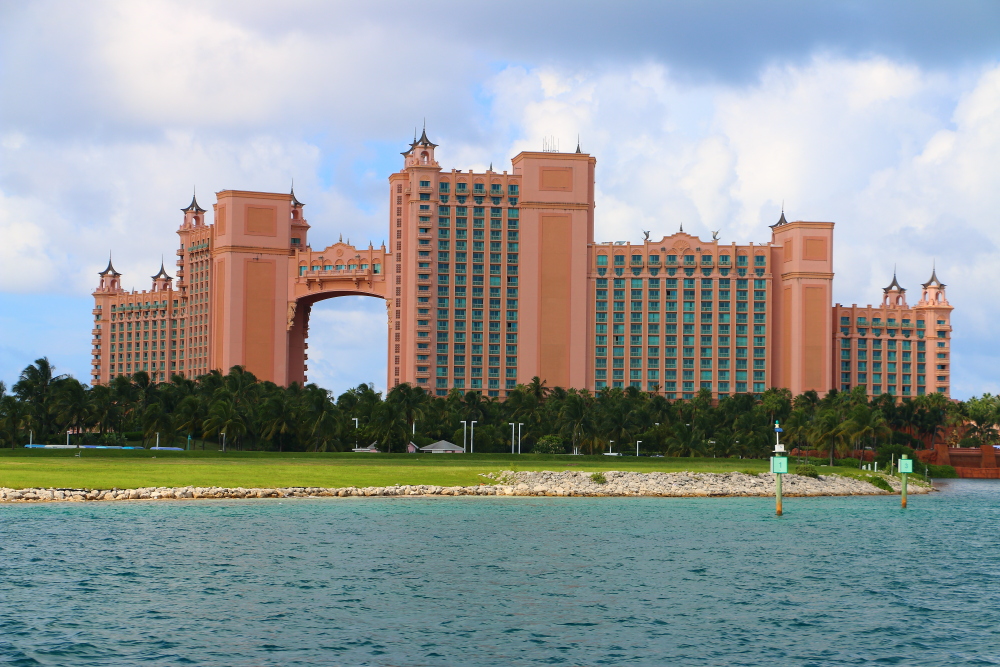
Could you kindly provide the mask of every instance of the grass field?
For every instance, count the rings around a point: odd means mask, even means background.
[[[385,486],[395,484],[474,485],[484,480],[478,474],[506,469],[521,470],[580,470],[589,472],[610,470],[719,472],[740,471],[767,472],[767,460],[723,459],[483,454],[451,455],[365,454],[361,453],[185,452],[98,450],[83,450],[79,458],[74,450],[0,450],[0,486],[11,488],[43,487],[66,488],[116,488],[198,486],[249,487],[310,486],[333,487],[358,486]]]

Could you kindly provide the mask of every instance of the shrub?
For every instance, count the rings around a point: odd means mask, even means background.
[[[565,448],[562,442],[562,439],[554,435],[547,435],[540,438],[534,446],[533,453],[542,454],[561,454],[565,453]]]
[[[894,444],[886,444],[878,447],[875,460],[879,465],[879,470],[888,469],[890,463],[893,459],[897,460],[901,458],[901,455],[906,455],[911,459],[916,459],[914,450],[904,445]]]
[[[795,467],[795,474],[798,475],[809,477],[816,479],[818,479],[818,472],[816,468],[812,465],[799,465]]]
[[[928,465],[927,468],[928,476],[934,478],[958,478],[957,472],[953,466],[947,465]]]
[[[749,469],[738,471],[743,474],[752,476],[756,476],[760,473],[757,471]]]
[[[596,472],[589,475],[592,481],[597,484],[605,484],[607,481],[603,473],[601,472]]]
[[[144,440],[143,432],[126,432],[122,435],[124,435],[125,440],[130,441],[140,441]]]
[[[849,467],[858,468],[860,464],[859,460],[855,458],[844,458],[840,459],[835,459],[835,465],[841,467]]]
[[[879,476],[868,476],[866,480],[867,481],[877,488],[891,493],[895,491],[888,482],[883,478]]]

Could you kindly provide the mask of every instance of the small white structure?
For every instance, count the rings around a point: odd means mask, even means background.
[[[374,442],[367,447],[360,447],[350,450],[354,452],[365,453],[380,453],[380,451],[377,447],[378,442]]]
[[[427,453],[437,454],[450,453],[465,453],[465,449],[459,446],[453,444],[447,441],[442,440],[425,447],[420,448],[419,451]]]
[[[420,450],[419,449],[417,445],[411,441],[411,442],[408,443],[407,448],[407,453],[416,453]]]

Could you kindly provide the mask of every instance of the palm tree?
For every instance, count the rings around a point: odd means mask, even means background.
[[[13,396],[6,395],[0,398],[0,439],[9,443],[12,449],[16,447],[24,428],[28,425],[30,418],[29,405]]]
[[[172,415],[166,411],[161,403],[155,402],[148,405],[143,412],[143,419],[142,419],[144,438],[146,440],[155,441],[156,434],[163,434],[166,442],[172,441],[174,434],[174,420]]]
[[[217,435],[226,434],[231,441],[238,443],[247,431],[247,426],[233,399],[220,399],[213,403],[208,415],[202,425],[204,435]]]
[[[14,385],[13,390],[17,397],[28,404],[30,417],[38,432],[39,440],[49,437],[52,418],[52,395],[55,384],[68,376],[62,375],[55,375],[55,369],[46,357],[41,357],[21,372],[18,382]]]
[[[666,440],[667,451],[672,456],[687,456],[692,457],[704,455],[707,443],[703,433],[697,428],[688,423],[678,422],[671,425],[671,433]]]
[[[283,451],[282,444],[283,440],[282,436],[296,432],[299,419],[299,414],[292,396],[287,392],[279,391],[268,398],[263,408],[264,430],[264,437],[270,440],[277,439],[279,452]]]
[[[189,437],[195,434],[202,435],[204,418],[205,416],[204,403],[195,396],[191,395],[184,398],[178,405],[174,413],[176,422],[175,423],[176,428],[181,431],[188,434]],[[202,439],[202,447],[204,450],[204,439]]]
[[[403,406],[399,403],[386,401],[379,404],[373,413],[370,425],[370,434],[376,438],[378,442],[384,445],[387,453],[391,453],[392,442],[397,441],[404,445],[409,435]]]
[[[843,424],[850,438],[856,441],[862,441],[866,438],[871,438],[872,449],[876,449],[876,442],[878,437],[890,437],[892,432],[879,408],[871,409],[864,405],[858,405],[851,411],[848,421]]]
[[[404,415],[409,432],[415,434],[415,420],[423,418],[425,406],[428,398],[426,392],[420,387],[415,388],[408,383],[402,383],[389,391],[386,397],[386,401],[398,404]]]
[[[69,430],[74,430],[82,431],[88,424],[93,413],[93,406],[88,395],[88,391],[85,386],[74,378],[67,378],[57,382],[53,406],[57,420]]]
[[[593,453],[593,435],[595,431],[593,404],[587,391],[579,392],[573,391],[569,392],[566,398],[562,403],[558,412],[556,424],[561,432],[569,437],[574,453],[578,444],[585,439],[589,439],[591,454]]]
[[[851,432],[846,428],[838,412],[832,409],[826,409],[820,411],[813,423],[812,435],[819,451],[828,450],[830,466],[833,466],[835,452],[842,452],[845,448]]]

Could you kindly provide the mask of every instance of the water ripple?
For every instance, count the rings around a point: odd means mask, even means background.
[[[1000,483],[959,479],[933,497],[915,496],[905,512],[893,498],[788,498],[785,517],[775,518],[768,499],[536,498],[375,499],[0,505],[0,665],[429,665],[862,665],[1000,665],[1000,531]]]

